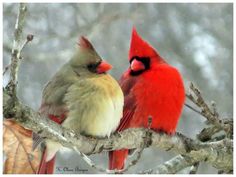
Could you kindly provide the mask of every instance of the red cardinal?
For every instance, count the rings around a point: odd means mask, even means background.
[[[123,116],[117,131],[122,131],[128,128],[143,127],[148,127],[148,117],[152,115],[151,129],[158,131],[163,131],[166,133],[171,134],[175,133],[176,127],[181,114],[185,98],[185,94],[183,82],[180,74],[177,69],[171,66],[157,53],[155,49],[151,46],[138,35],[135,28],[133,28],[130,48],[129,53],[129,58],[130,66],[120,79],[120,84],[124,94],[125,98]],[[109,153],[109,169],[117,169],[119,170],[124,168],[124,164],[128,154],[128,149],[114,151]]]
[[[122,117],[124,100],[122,91],[118,83],[109,75],[106,72],[111,69],[111,65],[102,60],[95,50],[90,42],[86,38],[82,37],[80,39],[79,46],[71,60],[63,66],[47,84],[43,91],[42,102],[40,109],[40,113],[43,115],[67,128],[86,135],[101,137],[109,136],[117,128]],[[46,147],[43,152],[42,158],[38,172],[40,174],[48,174],[53,173],[56,152],[63,146],[57,142],[46,139]],[[35,140],[35,144],[39,143]]]

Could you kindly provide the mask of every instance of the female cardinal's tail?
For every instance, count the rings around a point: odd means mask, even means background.
[[[110,170],[114,170],[115,169],[120,170],[124,168],[125,161],[127,156],[128,156],[128,150],[126,149],[122,150],[113,151],[109,152],[109,168]]]
[[[46,147],[43,152],[40,164],[38,169],[37,174],[53,174],[54,170],[55,158],[55,156],[50,160],[47,162],[46,161],[47,154],[46,151]]]

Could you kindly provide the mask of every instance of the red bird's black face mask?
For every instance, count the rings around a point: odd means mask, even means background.
[[[148,57],[141,57],[135,56],[131,58],[130,63],[130,70],[131,70],[130,74],[133,75],[138,75],[142,73],[150,68],[150,58]]]

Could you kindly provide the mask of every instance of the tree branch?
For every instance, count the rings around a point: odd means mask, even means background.
[[[8,85],[11,90],[12,94],[12,95],[16,95],[17,76],[19,65],[19,61],[21,52],[20,48],[20,44],[22,36],[23,27],[24,25],[27,8],[25,4],[24,3],[20,3],[20,5],[18,15],[16,20],[15,27],[14,38],[12,51],[11,56],[11,57],[10,76],[11,80]]]
[[[202,110],[200,111],[199,111],[188,105],[185,105],[188,107],[201,115],[207,119],[207,124],[209,125],[208,127],[203,129],[198,135],[197,133],[197,139],[201,141],[206,142],[207,141],[212,142],[224,139],[226,137],[233,139],[233,119],[220,119],[219,117],[219,113],[217,112],[216,105],[214,101],[212,101],[210,106],[206,103],[201,94],[200,90],[192,83],[190,85],[190,93],[185,95],[197,106]],[[190,174],[196,173],[199,165],[200,164],[199,162],[194,164],[193,165],[190,170]],[[219,134],[220,131],[223,131],[224,133]],[[216,137],[213,136],[217,135],[216,136]]]
[[[191,168],[190,169],[189,175],[190,174],[196,174],[199,166],[201,164],[199,162],[195,162],[197,163],[193,164]]]
[[[192,162],[188,161],[190,159],[181,155],[178,155],[173,158],[169,160],[158,166],[155,170],[151,169],[140,172],[140,174],[175,174],[183,169],[192,165]]]
[[[199,89],[192,83],[190,83],[190,93],[186,95],[191,101],[201,109],[201,115],[202,115],[206,118],[209,123],[215,126],[215,131],[216,129],[218,130],[217,133],[219,130],[223,130],[226,132],[227,136],[228,137],[232,137],[233,131],[233,127],[231,123],[234,121],[229,121],[225,122],[225,121],[220,119],[219,116],[218,112],[216,111],[216,107],[214,102],[212,102],[212,111],[210,108],[207,104],[203,98]]]
[[[205,161],[218,169],[233,169],[233,160],[232,156],[233,148],[233,141],[229,139],[226,139],[215,142],[208,142],[204,143],[192,140],[180,134],[172,136],[161,133],[157,133],[151,130],[142,128],[132,129],[127,129],[121,133],[117,133],[111,136],[110,138],[98,139],[86,137],[66,129],[55,123],[49,119],[40,116],[39,114],[28,107],[23,105],[18,101],[16,103],[15,109],[10,108],[8,102],[9,96],[4,92],[4,117],[9,117],[9,115],[13,116],[15,120],[25,127],[32,130],[40,135],[61,143],[63,145],[71,148],[76,147],[80,152],[88,155],[96,153],[100,153],[102,151],[108,151],[126,148],[127,149],[133,149],[142,147],[143,141],[143,137],[146,137],[146,132],[149,131],[151,132],[150,140],[150,144],[146,144],[146,147],[153,146],[165,150],[170,150],[178,154],[186,155],[188,157],[192,159],[192,162]]]

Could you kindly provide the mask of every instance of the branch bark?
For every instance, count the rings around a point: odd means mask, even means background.
[[[214,126],[214,129],[210,129],[212,130],[207,132],[210,133],[214,132],[213,134],[220,131],[221,130],[225,131],[227,137],[232,138],[233,134],[233,120],[223,120],[219,118],[219,114],[216,110],[216,106],[214,102],[212,102],[212,106],[211,104],[212,110],[208,105],[202,96],[200,90],[192,83],[190,83],[190,93],[186,95],[194,104],[198,106],[201,110],[200,114],[206,118],[208,122]],[[206,135],[207,134],[203,135],[206,136]]]
[[[64,128],[50,120],[41,116],[30,108],[24,105],[17,101],[14,109],[10,108],[8,103],[9,95],[6,93],[4,93],[4,116],[6,119],[10,115],[14,117],[16,121],[17,121],[26,128],[30,129],[39,134],[40,136],[48,138],[61,143],[63,145],[70,148],[76,147],[80,152],[88,155],[96,153],[100,153],[102,151],[107,151],[121,149],[125,148],[129,149],[140,148],[143,143],[143,137],[145,137],[147,131],[150,131],[151,133],[149,144],[146,144],[146,147],[152,146],[168,151],[172,151],[178,154],[182,154],[191,159],[190,165],[200,161],[205,161],[218,169],[233,169],[233,141],[229,139],[226,139],[215,142],[208,142],[204,143],[197,141],[193,140],[182,135],[177,133],[176,135],[172,136],[161,133],[157,133],[148,129],[139,128],[135,129],[128,129],[120,133],[115,134],[110,137],[111,138],[97,139],[83,136],[72,131]]]
[[[159,174],[175,174],[183,169],[192,165],[192,162],[188,161],[190,159],[181,155],[178,155],[168,161],[165,162],[157,167],[155,170],[151,169],[140,172],[140,174],[154,174],[152,173]]]
[[[20,56],[21,52],[20,48],[22,36],[22,33],[24,25],[27,8],[25,4],[24,3],[20,3],[20,5],[18,15],[16,20],[15,27],[14,38],[12,51],[11,56],[11,57],[10,76],[11,80],[9,84],[12,94],[12,95],[16,95],[17,76],[17,74],[19,66]]]

